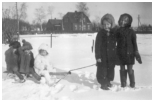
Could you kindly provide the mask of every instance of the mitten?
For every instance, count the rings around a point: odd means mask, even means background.
[[[141,64],[142,64],[142,61],[140,55],[138,51],[135,52],[135,57],[137,61]]]

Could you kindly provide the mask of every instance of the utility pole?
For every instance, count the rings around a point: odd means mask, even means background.
[[[82,18],[81,16],[82,24],[82,32],[83,30],[83,12],[82,14]]]
[[[17,1],[16,4],[16,9],[17,21],[17,33],[19,36],[19,19],[18,14],[18,10]]]
[[[140,15],[138,15],[138,29],[141,25],[140,18]]]

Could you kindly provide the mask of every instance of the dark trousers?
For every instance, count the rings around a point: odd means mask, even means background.
[[[113,81],[114,80],[115,70],[114,72],[115,64],[111,63],[109,64],[107,64],[107,77],[109,81]]]
[[[33,74],[31,75],[38,81],[42,80],[41,79],[41,75],[40,77],[35,71],[34,68],[30,68],[29,74]]]
[[[21,81],[22,80],[24,79],[24,78],[18,70],[18,67],[12,67],[12,69],[13,73],[17,75]]]
[[[102,64],[103,63],[97,63],[97,70],[96,77],[99,84],[100,82],[101,86],[107,86],[107,85],[109,82],[107,78],[107,67],[103,67]]]
[[[104,86],[108,85],[110,81],[113,81],[114,77],[114,70],[115,64],[111,64],[107,63],[107,66],[102,65],[102,63],[97,63],[97,70],[96,77],[98,82],[103,86]]]

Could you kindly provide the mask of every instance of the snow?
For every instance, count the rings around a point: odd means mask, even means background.
[[[113,87],[111,87],[109,91],[101,90],[100,86],[97,82],[96,77],[96,66],[93,66],[79,70],[72,71],[72,74],[67,76],[58,83],[55,87],[51,87],[43,83],[38,83],[35,79],[31,78],[27,79],[26,83],[14,83],[14,78],[7,78],[5,73],[2,74],[3,81],[2,79],[2,99],[5,100],[44,100],[118,100],[152,100],[152,35],[150,34],[143,35],[137,34],[137,38],[138,48],[141,55],[143,64],[139,64],[136,60],[134,67],[135,76],[136,88],[129,88],[129,78],[127,81],[127,88],[121,88],[120,85],[119,66],[115,66],[115,77],[113,82],[112,80]],[[19,37],[21,42],[23,38],[28,41],[32,44],[34,56],[36,56],[38,52],[38,48],[40,44],[45,43],[53,47],[50,49],[51,55],[51,59],[54,66],[58,72],[62,72],[81,67],[90,65],[95,64],[95,58],[91,48],[92,46],[92,41],[96,38],[96,33],[92,34],[56,34],[52,34],[52,46],[51,43],[51,34],[41,35],[23,35]],[[2,45],[2,69],[3,73],[6,69],[6,66],[4,53],[8,49],[8,45]],[[57,81],[64,76],[58,76]]]

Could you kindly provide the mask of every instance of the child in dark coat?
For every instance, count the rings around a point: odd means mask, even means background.
[[[95,55],[97,63],[97,72],[96,76],[98,81],[101,85],[101,88],[104,90],[109,90],[109,87],[111,87],[111,85],[110,81],[113,81],[114,77],[114,70],[116,58],[116,39],[114,27],[115,27],[115,21],[112,15],[111,14],[107,14],[103,16],[101,20],[101,23],[103,27],[104,28],[100,30],[97,35],[95,45]]]
[[[122,14],[120,17],[118,22],[120,27],[117,31],[116,36],[117,34],[117,54],[119,58],[120,62],[120,70],[121,87],[126,87],[127,73],[127,71],[129,76],[130,82],[130,87],[134,88],[135,86],[135,79],[134,74],[133,65],[135,62],[135,57],[136,59],[140,64],[142,63],[140,55],[138,51],[137,43],[136,39],[136,35],[134,31],[129,27],[131,27],[132,19],[131,15],[127,14]],[[127,70],[125,69],[125,65],[127,65]]]
[[[23,42],[23,46],[19,48],[20,60],[20,70],[19,71],[24,74],[25,74],[27,78],[28,76],[29,78],[30,74],[32,74],[34,78],[38,81],[42,80],[41,79],[41,77],[35,72],[34,67],[34,58],[33,54],[31,50],[32,50],[32,45],[28,42],[25,40],[21,41]]]
[[[24,78],[19,71],[20,67],[19,68],[20,60],[19,62],[20,58],[19,60],[19,54],[18,50],[21,46],[19,42],[17,41],[12,41],[10,45],[9,44],[9,48],[5,53],[5,59],[7,67],[7,69],[8,73],[12,73],[16,74],[19,78],[19,80],[18,81],[22,83],[23,82],[25,82],[25,79]]]

